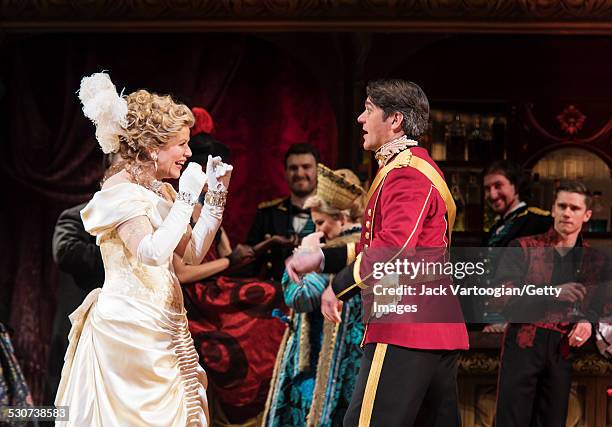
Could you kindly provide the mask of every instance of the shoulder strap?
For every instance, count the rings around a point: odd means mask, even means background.
[[[445,181],[435,168],[428,162],[421,158],[412,154],[411,150],[407,149],[399,154],[388,164],[379,170],[366,197],[366,205],[387,174],[392,170],[396,168],[409,167],[413,167],[424,175],[432,184],[437,189],[445,203],[447,211],[449,231],[449,247],[451,240],[452,232],[456,216],[456,206],[449,189]]]

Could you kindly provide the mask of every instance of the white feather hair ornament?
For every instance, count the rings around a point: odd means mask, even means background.
[[[83,111],[86,117],[93,121],[96,127],[96,137],[101,148],[105,154],[118,152],[120,144],[119,136],[125,134],[125,128],[127,125],[127,115],[128,109],[126,100],[119,95],[108,74],[103,72],[91,74],[91,76],[82,78],[78,95],[83,107]]]

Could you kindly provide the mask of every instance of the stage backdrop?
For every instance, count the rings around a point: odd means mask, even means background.
[[[304,66],[286,52],[256,38],[237,35],[174,34],[73,35],[28,36],[2,49],[0,77],[5,93],[0,90],[0,106],[4,124],[0,130],[3,154],[0,158],[0,173],[3,180],[5,207],[0,212],[2,235],[0,242],[0,315],[9,316],[15,347],[36,400],[41,402],[57,293],[58,271],[51,254],[51,239],[55,222],[62,210],[88,199],[97,188],[102,171],[102,156],[94,137],[94,126],[84,118],[76,95],[81,77],[106,69],[121,92],[144,88],[163,93],[171,93],[188,104],[208,108],[215,121],[217,138],[231,148],[235,168],[224,223],[233,243],[243,241],[259,202],[289,194],[284,181],[283,156],[289,144],[308,140],[321,150],[322,160],[333,167],[336,160],[336,123],[329,99]]]

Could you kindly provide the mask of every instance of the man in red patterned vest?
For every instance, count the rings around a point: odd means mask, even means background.
[[[296,282],[301,274],[316,270],[337,274],[331,287],[326,290],[322,299],[322,312],[328,320],[337,320],[338,300],[349,298],[361,289],[371,289],[373,265],[381,260],[381,254],[416,248],[446,248],[449,244],[455,213],[455,206],[441,171],[416,140],[427,128],[429,103],[421,88],[414,83],[401,80],[383,80],[368,83],[364,112],[357,118],[365,131],[363,148],[375,152],[379,170],[369,191],[360,243],[355,246],[318,250],[301,250],[287,262],[287,271]],[[469,348],[465,323],[419,323],[372,321],[366,315],[366,330],[363,338],[364,354],[352,399],[343,424],[348,427],[365,426],[409,427],[422,418],[428,426],[451,427],[461,425],[457,402],[457,351]],[[429,410],[419,412],[422,407]]]
[[[523,427],[532,426],[565,427],[571,381],[572,354],[569,349],[583,346],[592,334],[592,326],[589,322],[593,299],[605,262],[598,252],[585,252],[588,246],[581,236],[582,227],[590,219],[592,212],[590,208],[591,196],[584,184],[577,182],[568,182],[557,188],[552,208],[554,226],[546,233],[517,239],[510,243],[511,247],[500,266],[500,273],[517,277],[511,281],[503,281],[505,286],[526,283],[538,286],[554,286],[561,289],[556,304],[547,309],[547,316],[554,315],[558,319],[567,320],[567,316],[561,319],[560,313],[569,313],[573,305],[578,323],[551,321],[546,315],[537,323],[512,323],[507,327],[504,339],[499,377],[496,418],[496,427]],[[526,301],[522,301],[520,306],[524,317]],[[535,248],[552,248],[549,250],[539,250]]]

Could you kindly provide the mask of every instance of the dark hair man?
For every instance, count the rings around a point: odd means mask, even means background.
[[[484,186],[485,198],[492,209],[498,216],[498,220],[486,237],[485,242],[486,246],[503,247],[516,238],[545,232],[551,227],[552,223],[549,213],[538,208],[528,207],[523,200],[527,198],[528,182],[522,167],[512,162],[506,160],[493,162],[484,172]]]
[[[261,203],[258,207],[255,219],[246,239],[246,244],[253,246],[274,236],[279,236],[290,242],[288,238],[296,242],[302,237],[313,232],[315,228],[308,209],[303,208],[306,199],[315,192],[317,181],[317,164],[319,160],[319,152],[313,145],[306,143],[296,143],[289,147],[284,157],[285,175],[290,191],[290,196]],[[284,261],[291,253],[294,245],[288,244],[271,246],[255,263],[255,268],[257,272],[264,270],[264,275],[269,278],[280,281],[284,271]]]
[[[569,182],[557,188],[552,208],[553,226],[547,233],[517,239],[510,244],[524,250],[508,253],[499,268],[522,272],[512,282],[518,281],[539,286],[555,286],[561,289],[557,300],[582,307],[579,311],[585,318],[575,324],[549,322],[545,319],[537,323],[512,323],[508,326],[504,340],[500,370],[495,426],[500,427],[518,427],[540,425],[551,427],[565,427],[571,379],[571,367],[570,348],[582,347],[592,334],[592,326],[586,319],[589,305],[603,262],[595,253],[584,254],[582,248],[589,246],[582,239],[581,232],[584,225],[590,218],[592,213],[590,207],[591,195],[583,183]],[[555,250],[534,252],[529,249],[547,247]]]
[[[528,207],[524,200],[528,195],[528,181],[524,169],[516,163],[506,160],[494,162],[485,169],[484,176],[484,189],[485,199],[497,216],[497,221],[483,240],[483,246],[494,247],[506,247],[511,240],[521,237],[543,233],[549,230],[552,225],[552,219],[547,211],[534,207]],[[470,329],[481,330],[485,332],[502,333],[505,326],[502,322],[501,315],[490,310],[486,310],[488,314],[486,320],[492,324],[470,324]],[[495,258],[491,256],[490,260],[495,265]],[[486,311],[481,306],[480,311]]]
[[[447,247],[455,215],[455,206],[441,171],[416,140],[427,128],[429,105],[427,98],[419,86],[411,82],[394,79],[374,81],[368,84],[364,112],[357,118],[364,131],[364,149],[375,152],[379,170],[369,191],[360,243],[355,247],[332,248],[321,251],[309,249],[301,250],[287,262],[287,270],[292,280],[299,281],[299,274],[319,269],[323,262],[323,272],[337,273],[332,286],[337,298],[348,299],[362,288],[370,288],[375,282],[369,279],[377,254],[398,248]],[[383,323],[367,318],[363,342],[364,352],[355,388],[344,422],[347,427],[361,425],[395,427],[409,427],[414,425],[418,415],[428,426],[451,427],[461,425],[457,402],[457,350],[468,348],[467,332],[464,323]],[[329,321],[336,318],[338,302],[322,299],[322,312]]]

